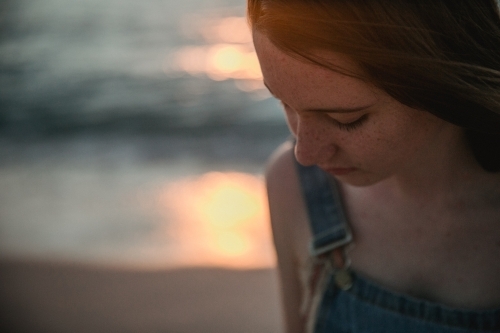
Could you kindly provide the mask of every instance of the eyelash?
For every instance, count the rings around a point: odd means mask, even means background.
[[[356,120],[352,122],[348,123],[342,123],[332,119],[334,124],[341,130],[350,131],[354,130],[361,126],[366,120],[367,118],[367,113]]]
[[[342,123],[332,118],[330,118],[333,122],[333,124],[339,128],[341,130],[348,131],[348,132],[356,129],[359,127],[367,120],[368,114],[365,114],[353,122],[347,123]],[[280,103],[284,110],[288,109],[288,105],[280,101]]]

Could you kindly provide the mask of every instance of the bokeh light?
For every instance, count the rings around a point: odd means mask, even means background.
[[[207,41],[216,41],[228,43],[235,43],[248,44],[252,42],[252,37],[245,17],[234,16],[230,16],[219,19],[206,21],[202,26],[202,34]]]
[[[197,25],[198,33],[205,41],[206,45],[196,46],[191,45],[182,47],[166,58],[163,67],[165,72],[185,72],[191,75],[206,75],[211,79],[217,81],[233,79],[237,88],[246,92],[265,90],[262,80],[262,76],[259,63],[252,44],[252,39],[249,27],[244,17],[230,16],[217,19],[206,20]],[[196,20],[192,17],[185,20]],[[193,22],[192,26],[196,26]]]
[[[183,179],[168,185],[161,191],[159,203],[170,212],[174,214],[175,224],[169,224],[164,231],[177,242],[180,250],[181,260],[191,265],[218,266],[240,268],[270,267],[274,265],[274,253],[272,249],[271,235],[268,222],[267,203],[263,181],[260,177],[248,174],[232,172],[225,173],[217,172],[211,172],[198,177]]]

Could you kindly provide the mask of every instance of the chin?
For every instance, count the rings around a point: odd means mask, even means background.
[[[374,175],[358,174],[357,175],[353,174],[352,175],[340,176],[334,176],[336,180],[337,180],[342,183],[345,184],[356,187],[368,187],[376,184],[382,181],[388,177],[378,177]]]

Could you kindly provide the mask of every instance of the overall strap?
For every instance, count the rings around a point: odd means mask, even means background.
[[[313,238],[310,245],[310,251],[313,256],[319,256],[328,253],[337,248],[344,246],[352,241],[352,234],[344,214],[338,187],[335,180],[317,166],[303,166],[296,162],[300,182],[309,217],[311,231]]]
[[[303,195],[309,217],[309,223],[312,234],[312,239],[310,244],[311,264],[308,273],[307,282],[302,301],[301,313],[304,324],[305,332],[310,333],[315,332],[316,320],[324,290],[328,287],[329,276],[333,275],[336,285],[342,289],[347,290],[352,284],[352,279],[345,266],[343,254],[343,247],[352,241],[352,234],[344,214],[338,187],[335,179],[316,166],[303,166],[295,161]],[[334,268],[336,261],[340,262],[339,269]],[[339,260],[334,259],[339,256],[343,257]]]

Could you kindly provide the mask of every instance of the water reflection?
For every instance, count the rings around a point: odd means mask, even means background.
[[[214,8],[222,4],[242,6],[241,0],[213,4],[201,1],[169,2],[154,0],[137,1],[125,0],[98,1],[47,0],[43,1],[20,1],[19,5],[6,7],[5,17],[6,34],[0,43],[5,69],[0,75],[2,102],[1,118],[3,122],[0,175],[0,256],[30,257],[151,267],[164,267],[194,265],[265,266],[273,263],[261,180],[251,175],[233,174],[211,174],[170,183],[187,175],[197,175],[212,169],[224,169],[229,165],[248,172],[258,172],[265,157],[288,135],[279,106],[270,99],[254,102],[271,96],[263,88],[259,67],[242,7]],[[174,188],[185,196],[171,195]]]
[[[268,225],[267,204],[263,182],[259,177],[247,174],[232,172],[227,173],[211,172],[196,178],[187,178],[170,184],[162,191],[160,203],[167,209],[175,214],[176,225],[170,225],[166,231],[179,242],[181,261],[188,262],[192,265],[213,265],[237,268],[270,267],[274,262],[273,252],[271,248],[270,231]]]
[[[221,19],[208,21],[203,24],[203,28],[201,32],[207,41],[220,41],[228,43],[234,43],[251,44],[252,39],[246,18],[237,16],[231,16],[229,17],[225,17]]]
[[[206,75],[210,78],[217,81],[229,79],[234,79],[236,87],[243,91],[248,92],[264,90],[260,68],[252,43],[252,39],[248,25],[244,17],[230,16],[217,19],[205,20],[198,24],[194,34],[202,37],[207,45],[197,46],[186,46],[179,49],[171,56],[165,60],[164,71],[168,73],[172,71],[179,71],[188,73],[192,75]],[[194,25],[195,17],[186,19]],[[193,35],[193,31],[187,34]]]

